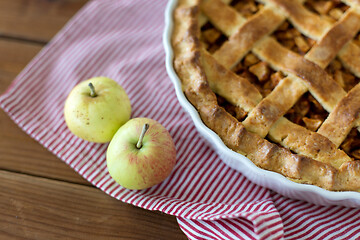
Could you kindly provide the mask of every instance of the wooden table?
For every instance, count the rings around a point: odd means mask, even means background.
[[[90,184],[64,163],[23,132],[4,112],[0,110],[0,239],[169,239],[186,239],[185,235],[180,230],[175,217],[158,212],[152,212],[123,203],[107,195]],[[0,0],[0,93],[4,92],[16,76],[41,49],[86,2],[85,0]]]

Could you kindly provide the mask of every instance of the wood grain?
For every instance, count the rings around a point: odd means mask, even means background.
[[[50,40],[64,25],[87,1],[85,0],[7,0],[0,0],[0,34],[9,37],[21,38],[33,41],[46,42]]]
[[[0,94],[5,91],[8,86],[11,82],[16,76],[27,64],[42,48],[44,46],[37,44],[20,41],[5,39],[0,39]]]
[[[0,220],[0,239],[119,239],[187,239],[171,216],[145,210],[123,203],[108,196],[95,188],[19,174],[0,171],[0,211],[2,216]]]
[[[72,182],[90,185],[87,181],[77,174],[68,166],[46,150],[38,143],[32,139],[26,134],[2,111],[0,111],[0,154],[1,158],[0,165],[0,169],[4,169],[19,172]],[[20,41],[8,40],[0,39],[0,71],[0,93],[4,92],[16,76],[41,49],[42,45]]]
[[[31,138],[24,132],[13,122],[10,119],[4,112],[0,110],[0,169],[29,174],[54,179],[88,185],[92,185],[84,179],[68,166],[54,155],[44,148],[37,142]]]

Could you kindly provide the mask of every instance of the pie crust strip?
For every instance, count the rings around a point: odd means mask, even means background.
[[[359,65],[360,59],[360,47],[354,43],[353,42],[349,42],[338,54],[339,58],[345,67],[349,69],[353,74],[359,78],[360,78],[360,63]]]
[[[255,86],[250,83],[247,79],[239,76],[233,72],[227,69],[216,61],[206,50],[202,50],[202,63],[207,76],[207,80],[213,92],[223,97],[230,103],[241,108],[247,112],[251,111],[261,100],[262,96]]]
[[[332,27],[320,40],[306,55],[305,58],[315,63],[321,67],[324,68],[335,58],[338,53],[344,46],[347,43],[354,38],[356,34],[360,29],[360,16],[354,9],[350,8],[337,23],[332,26]]]
[[[230,69],[238,63],[251,49],[255,43],[263,37],[268,35],[272,33],[283,22],[285,18],[272,9],[266,6],[262,9],[239,28],[230,35],[229,40],[222,45],[219,50],[214,53],[214,56],[217,61],[222,63],[226,67]],[[237,13],[239,16],[241,15]],[[223,31],[224,29],[220,29]]]
[[[201,27],[207,23],[208,21],[208,17],[207,19],[206,15],[202,14],[204,13],[202,11],[199,15],[199,23],[200,27]],[[230,4],[231,0],[220,0],[227,5]],[[240,21],[245,21],[245,19],[244,19]],[[203,0],[202,2],[204,2]]]
[[[256,133],[261,137],[265,138],[273,124],[291,108],[298,100],[304,93],[308,91],[307,87],[300,81],[296,77],[288,76],[280,81],[271,93],[265,98],[249,113],[247,117],[243,122],[243,123],[247,130]]]
[[[332,79],[324,70],[317,65],[284,47],[274,39],[270,37],[264,37],[261,41],[257,42],[252,51],[256,55],[261,59],[271,65],[275,70],[280,70],[289,75],[294,75],[303,80],[311,93],[329,113],[335,106],[346,94],[339,84]]]
[[[316,40],[320,39],[323,35],[332,25],[325,19],[316,14],[311,12],[304,7],[302,3],[303,1],[294,0],[288,1],[290,0],[265,0],[266,3],[271,4],[281,9],[283,13],[298,30],[306,36]]]
[[[355,125],[356,121],[360,115],[360,83],[350,90],[346,97],[343,98],[332,112],[331,112],[326,120],[319,129],[318,133],[326,137],[332,141],[338,148]]]
[[[222,30],[225,35],[229,36],[233,34],[241,26],[246,22],[246,18],[242,17],[235,9],[227,5],[225,1],[219,0],[204,0],[201,4],[201,10],[215,27]]]

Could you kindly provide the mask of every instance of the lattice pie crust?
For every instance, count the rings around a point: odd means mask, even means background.
[[[221,137],[224,143],[230,148],[246,156],[261,168],[277,172],[296,182],[311,184],[333,191],[360,191],[360,146],[358,137],[360,105],[360,43],[360,0],[335,1],[273,0],[249,1],[209,0],[179,0],[173,15],[174,23],[172,42],[174,53],[174,67],[181,81],[185,95],[198,111],[204,123]]]

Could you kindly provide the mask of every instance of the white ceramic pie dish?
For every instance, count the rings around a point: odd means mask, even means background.
[[[165,12],[165,27],[163,35],[163,40],[166,56],[166,67],[168,75],[173,83],[178,100],[181,105],[190,116],[198,131],[206,141],[207,140],[220,157],[226,164],[240,172],[250,180],[259,185],[275,191],[287,197],[302,200],[320,205],[340,205],[348,207],[360,207],[360,193],[356,192],[332,192],[313,185],[302,184],[293,182],[282,175],[274,172],[265,170],[258,167],[250,160],[244,156],[228,148],[222,141],[219,136],[207,127],[202,121],[197,111],[185,96],[182,90],[181,82],[176,73],[173,67],[173,53],[171,45],[171,38],[173,23],[172,12],[176,6],[177,0],[169,0]]]

